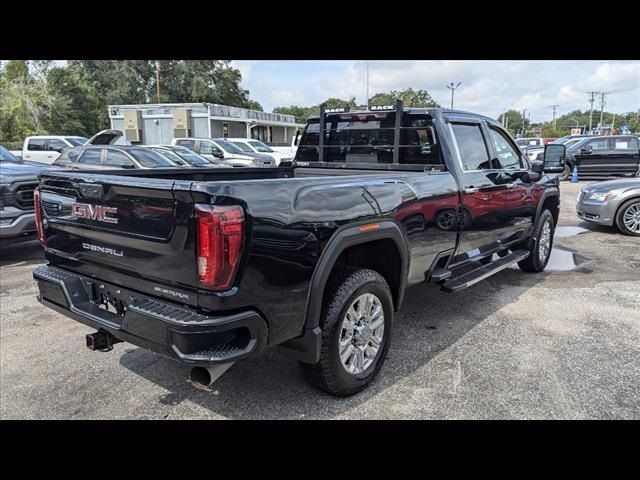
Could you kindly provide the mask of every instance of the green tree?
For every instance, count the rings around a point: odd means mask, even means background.
[[[425,89],[414,90],[410,87],[403,90],[393,90],[389,92],[379,93],[369,99],[369,105],[381,106],[382,105],[394,105],[396,99],[401,99],[405,107],[424,108],[438,108],[440,106],[430,95]]]
[[[30,77],[27,62],[22,60],[10,60],[6,65],[4,71],[4,78],[10,82],[16,80],[28,78]]]
[[[285,107],[277,107],[273,109],[273,113],[278,113],[292,115],[296,117],[296,122],[301,123],[305,123],[310,115],[318,115],[320,111],[320,105],[313,105],[308,107],[293,106]],[[353,108],[357,106],[354,96],[347,100],[332,97],[323,102],[326,108]]]
[[[511,134],[515,136],[519,134],[523,137],[529,127],[529,121],[525,118],[523,124],[523,117],[521,112],[514,110],[508,110],[499,116],[497,120],[500,123],[506,126],[506,127]]]

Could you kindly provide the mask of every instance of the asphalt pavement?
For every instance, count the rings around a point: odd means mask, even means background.
[[[87,351],[84,336],[93,330],[40,305],[36,299],[36,287],[31,271],[45,260],[37,241],[3,242],[0,252],[0,419],[525,419],[640,419],[640,239],[621,235],[615,229],[588,225],[575,216],[575,200],[581,184],[562,184],[561,214],[550,270],[536,275],[510,268],[460,293],[448,294],[429,284],[408,289],[402,310],[397,314],[393,341],[385,365],[375,382],[364,392],[346,399],[335,398],[309,387],[295,362],[271,349],[260,357],[238,362],[217,381],[210,392],[195,389],[188,382],[189,367],[126,343],[117,344],[110,353]]]

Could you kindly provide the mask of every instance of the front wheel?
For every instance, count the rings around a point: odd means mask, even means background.
[[[354,394],[362,390],[375,378],[383,364],[390,344],[393,325],[393,306],[391,292],[384,278],[375,271],[367,269],[349,269],[335,275],[330,279],[325,292],[320,321],[322,332],[320,361],[315,364],[300,363],[302,370],[311,383],[319,389],[337,396],[346,396]]]
[[[533,230],[533,236],[528,249],[530,254],[525,260],[518,262],[519,267],[524,271],[531,272],[540,272],[544,270],[549,260],[553,244],[553,239],[555,228],[555,223],[553,215],[548,209],[544,209],[541,213],[537,220]]]
[[[621,232],[627,235],[636,236],[640,236],[640,198],[636,198],[625,202],[619,209],[615,221],[616,225]]]

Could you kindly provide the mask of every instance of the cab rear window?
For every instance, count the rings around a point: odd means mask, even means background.
[[[327,115],[325,123],[323,160],[319,158],[319,122],[309,123],[301,136],[297,160],[307,162],[317,162],[359,164],[394,164],[395,112],[386,114],[369,114]],[[444,167],[436,132],[431,117],[427,115],[412,115],[404,114],[399,132],[399,147],[398,164],[411,165],[430,165],[436,167]]]

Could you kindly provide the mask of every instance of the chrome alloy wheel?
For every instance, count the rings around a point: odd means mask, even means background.
[[[339,349],[342,366],[351,374],[360,374],[372,365],[380,351],[384,333],[384,313],[382,303],[376,295],[369,293],[364,293],[355,299],[347,311],[343,319],[339,339]]]
[[[551,241],[551,228],[550,221],[548,220],[544,223],[540,237],[538,249],[539,258],[541,262],[545,262],[550,251]]]
[[[633,203],[624,211],[623,216],[623,223],[627,229],[634,233],[640,233],[640,203]]]

